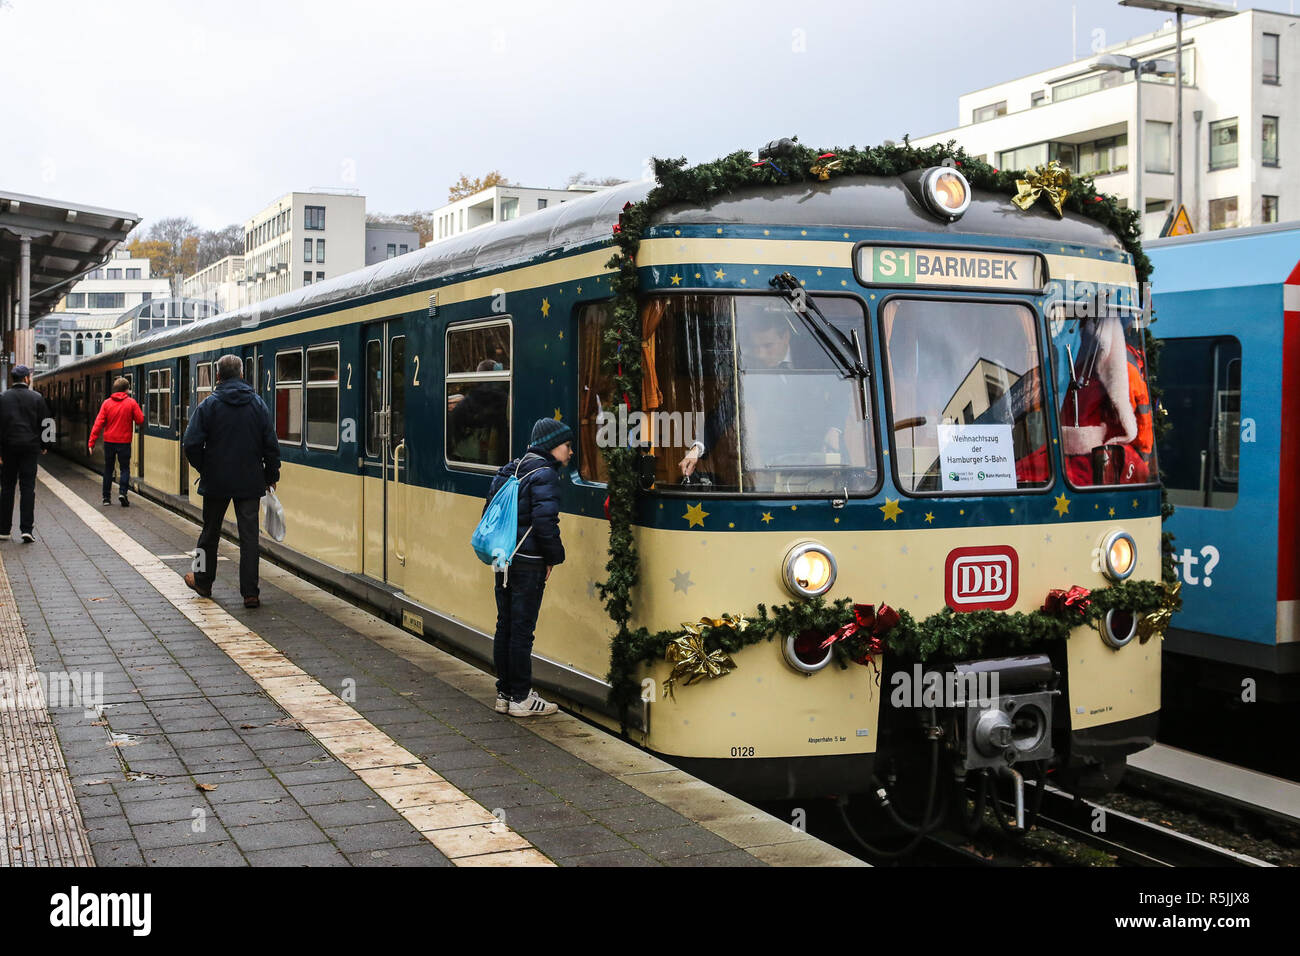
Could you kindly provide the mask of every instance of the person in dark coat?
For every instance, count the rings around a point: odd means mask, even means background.
[[[221,528],[227,508],[233,502],[238,526],[240,553],[240,590],[247,608],[260,606],[258,578],[258,510],[261,497],[279,481],[280,461],[278,442],[267,406],[242,376],[242,359],[230,353],[217,361],[217,386],[193,413],[182,440],[187,459],[200,475],[198,490],[203,499],[203,523],[194,570],[183,577],[186,585],[204,597],[210,597],[215,574]]]
[[[143,410],[129,394],[130,381],[124,377],[118,377],[113,384],[113,392],[102,404],[92,428],[88,441],[88,451],[92,453],[102,433],[104,450],[104,465],[102,489],[103,504],[110,505],[115,463],[119,473],[119,503],[124,507],[130,506],[128,496],[131,443],[135,426],[144,423]]]
[[[507,572],[495,573],[495,595],[498,615],[494,640],[494,660],[498,678],[496,711],[518,717],[544,716],[557,712],[558,706],[541,698],[531,686],[531,655],[535,628],[546,583],[554,567],[566,559],[559,528],[560,500],[559,476],[571,458],[573,433],[568,425],[554,419],[541,419],[534,424],[527,454],[501,467],[492,482],[484,509],[511,475],[519,478],[517,549]]]
[[[27,543],[34,541],[34,495],[39,456],[48,452],[55,442],[54,419],[42,394],[30,388],[30,368],[21,364],[12,368],[10,388],[0,396],[0,540],[10,540],[16,484],[20,495],[20,529],[22,542]]]

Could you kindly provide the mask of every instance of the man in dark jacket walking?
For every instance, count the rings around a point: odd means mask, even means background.
[[[572,456],[572,429],[556,419],[541,419],[534,424],[527,454],[503,466],[492,481],[488,503],[511,475],[519,478],[517,542],[518,546],[507,573],[495,574],[495,593],[498,615],[494,641],[494,660],[498,678],[496,711],[518,717],[544,716],[557,712],[558,706],[541,698],[531,686],[531,654],[536,623],[546,583],[554,566],[563,563],[565,554],[559,531],[559,475]]]
[[[195,570],[183,576],[186,585],[204,597],[210,597],[216,569],[218,545],[225,513],[233,500],[238,527],[240,552],[240,590],[247,608],[260,606],[258,578],[258,508],[261,497],[279,481],[280,465],[278,443],[267,407],[251,386],[242,380],[242,360],[230,353],[217,360],[217,384],[213,392],[195,409],[182,440],[187,459],[200,475],[199,492],[203,499],[203,528],[199,538]]]
[[[39,455],[46,453],[54,443],[54,420],[42,395],[30,387],[30,368],[18,364],[11,372],[11,387],[0,396],[0,540],[10,540],[13,514],[15,484],[20,488],[20,529],[22,541],[28,543],[34,541],[34,493]]]

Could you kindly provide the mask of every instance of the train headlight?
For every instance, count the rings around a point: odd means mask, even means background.
[[[786,661],[794,668],[804,674],[816,673],[828,665],[832,659],[833,651],[831,647],[820,647],[825,639],[825,635],[815,631],[807,631],[799,634],[787,637],[783,650]]]
[[[1104,642],[1113,648],[1118,649],[1130,643],[1137,634],[1137,616],[1129,611],[1118,609],[1111,609],[1106,613],[1101,631]]]
[[[815,542],[800,542],[790,549],[782,563],[782,578],[787,589],[797,597],[815,597],[825,594],[834,584],[838,572],[835,560],[829,549]]]
[[[930,211],[942,218],[954,221],[962,216],[969,207],[971,200],[971,192],[969,184],[965,177],[953,167],[941,166],[928,169],[921,179],[921,189],[924,200]]]
[[[1116,582],[1125,580],[1132,574],[1136,566],[1136,547],[1133,537],[1125,531],[1112,531],[1105,539],[1102,545],[1102,555],[1103,571],[1107,577]]]

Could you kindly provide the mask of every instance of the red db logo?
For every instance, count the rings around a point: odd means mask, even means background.
[[[947,605],[957,611],[969,611],[982,609],[1003,610],[1015,605],[1018,594],[1018,558],[1014,549],[1008,546],[955,548],[947,557],[945,569],[945,597]]]

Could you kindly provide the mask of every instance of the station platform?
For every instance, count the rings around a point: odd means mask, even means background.
[[[6,831],[0,865],[199,866],[590,866],[861,866],[862,862],[568,714],[522,721],[495,713],[493,677],[263,560],[260,609],[244,610],[237,588],[237,553],[223,540],[213,600],[199,598],[182,583],[198,533],[194,523],[133,494],[130,508],[100,505],[100,478],[50,454],[38,475],[34,544],[0,542],[0,778],[0,803]]]
[[[1129,773],[1135,776],[1173,783],[1241,806],[1291,825],[1300,825],[1300,784],[1274,776],[1231,765],[1168,745],[1158,744],[1127,758]]]

